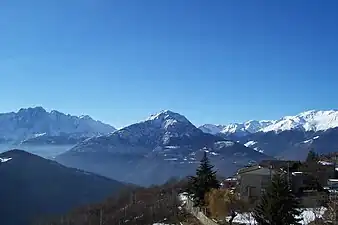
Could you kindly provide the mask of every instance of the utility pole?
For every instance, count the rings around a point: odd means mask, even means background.
[[[289,188],[291,188],[290,181],[290,165],[288,160],[287,165],[287,180]]]
[[[100,212],[100,223],[98,224],[103,225],[103,210],[101,207]]]
[[[273,167],[271,163],[269,167],[270,179],[270,183],[272,183],[272,169]]]
[[[132,190],[131,197],[131,204],[136,204],[136,193],[133,191]]]
[[[337,156],[335,153],[334,162],[334,169],[333,167],[334,171],[334,178],[336,178],[336,166],[337,160]]]

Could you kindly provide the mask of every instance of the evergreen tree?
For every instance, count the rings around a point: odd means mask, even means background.
[[[276,174],[273,178],[271,183],[264,194],[262,195],[260,203],[256,207],[254,211],[253,215],[258,225],[298,225],[301,219],[299,217],[301,213],[299,210],[300,206],[298,202],[295,198],[290,189],[286,179],[285,174]]]
[[[208,158],[205,151],[204,151],[204,155],[201,161],[199,166],[196,171],[196,176],[193,176],[189,177],[188,194],[193,198],[195,206],[199,206],[200,207],[205,206],[205,197],[208,192],[212,189],[216,189],[220,187],[220,185],[217,179],[216,178],[216,171],[213,170],[213,165],[211,165]]]

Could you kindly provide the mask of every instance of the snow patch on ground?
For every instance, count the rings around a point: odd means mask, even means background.
[[[230,141],[219,141],[214,144],[215,148],[220,149],[226,147],[230,147],[234,145],[234,142]]]
[[[186,192],[182,192],[184,193],[180,193],[178,197],[180,201],[184,204],[187,202],[188,198],[188,193]]]
[[[171,224],[159,223],[155,223],[152,225],[169,225]]]
[[[216,155],[215,156],[219,155],[219,153],[213,152],[208,152],[212,155]]]
[[[326,210],[328,210],[324,207],[320,207],[322,208],[306,208],[300,209],[302,212],[300,218],[302,218],[302,220],[300,222],[301,224],[306,225],[315,220],[316,217],[321,218]],[[252,213],[240,213],[234,218],[233,223],[237,223],[248,224],[252,225],[257,223],[253,217]],[[226,217],[227,221],[229,221],[231,217]]]
[[[247,146],[245,147],[249,147],[254,145],[258,142],[253,141],[249,141],[243,145]]]
[[[163,148],[172,149],[176,149],[181,147],[179,146],[166,146]]]
[[[324,161],[318,161],[318,163],[325,166],[332,165],[335,163]]]
[[[179,159],[177,158],[168,158],[163,160],[172,161],[177,161]]]
[[[13,158],[0,158],[0,162],[3,163],[4,163],[12,159]]]
[[[306,225],[315,220],[316,217],[321,218],[327,209],[324,207],[320,207],[322,208],[308,208],[302,209],[303,211],[301,215],[302,221],[300,221],[302,225],[303,224]]]
[[[260,149],[257,147],[256,147],[252,149],[255,149],[253,150],[260,152],[260,153],[264,153],[264,150]]]
[[[45,132],[44,133],[40,133],[34,134],[34,137],[38,137],[43,136],[48,134]]]

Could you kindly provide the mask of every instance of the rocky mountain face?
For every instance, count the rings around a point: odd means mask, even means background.
[[[91,203],[101,201],[107,197],[113,195],[127,186],[125,184],[97,175],[76,169],[68,168],[50,160],[45,159],[21,150],[13,150],[0,154],[0,178],[1,182],[0,189],[0,216],[1,224],[12,225],[30,224],[34,220],[45,216],[56,215],[69,211],[70,209]]]
[[[88,116],[81,116],[79,117],[65,114],[54,110],[48,113],[43,107],[37,107],[33,108],[21,109],[17,112],[5,113],[0,113],[0,143],[25,144],[75,144],[89,137],[107,134],[116,130],[114,127],[95,120]]]
[[[307,153],[311,149],[316,151],[319,153],[327,153],[337,151],[337,143],[334,136],[338,134],[338,110],[322,111],[311,110],[299,114],[295,116],[287,116],[278,120],[264,121],[265,122],[259,121],[260,126],[253,126],[259,129],[248,130],[245,125],[250,123],[251,121],[241,124],[237,127],[243,127],[246,129],[229,129],[237,125],[231,124],[223,127],[221,131],[217,132],[216,135],[235,141],[238,141],[246,146],[271,156],[287,159],[295,159],[300,160],[305,158]],[[211,133],[204,127],[210,127],[210,125],[205,125],[199,128],[205,132]]]
[[[183,177],[193,174],[202,155],[203,151],[207,151],[213,163],[218,171],[225,176],[230,175],[239,167],[246,165],[251,162],[259,161],[270,157],[245,146],[232,141],[229,141],[221,137],[206,133],[195,127],[190,121],[180,114],[166,110],[151,116],[145,120],[121,129],[110,134],[91,138],[83,141],[67,152],[57,157],[57,161],[66,165],[94,172],[119,180],[126,181],[142,185],[148,185],[156,183],[162,183],[173,177]]]

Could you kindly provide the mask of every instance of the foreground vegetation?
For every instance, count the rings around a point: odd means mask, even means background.
[[[330,164],[329,167],[318,162],[321,160],[327,160],[332,163],[332,157],[328,156],[320,156],[311,151],[308,156],[306,162],[296,162],[290,167],[285,168],[281,167],[278,171],[272,178],[270,183],[259,200],[254,204],[250,204],[241,200],[239,195],[235,189],[220,188],[220,187],[215,175],[216,173],[205,154],[196,172],[196,176],[189,177],[188,193],[190,197],[194,202],[195,206],[200,208],[206,215],[219,221],[220,224],[227,223],[232,224],[233,220],[239,213],[250,214],[257,225],[265,225],[270,224],[274,225],[295,224],[301,224],[301,221],[309,218],[301,218],[308,216],[306,213],[302,214],[301,205],[299,199],[295,194],[302,196],[304,190],[308,190],[318,194],[319,199],[313,199],[318,204],[314,204],[313,212],[314,218],[313,224],[329,224],[338,219],[338,208],[336,199],[328,198],[325,200],[321,198],[322,194],[329,195],[321,185],[326,183],[330,176],[335,176],[334,172],[335,166]],[[306,187],[302,187],[301,190],[294,193],[289,178],[290,171],[302,171],[307,174],[306,181]],[[324,214],[317,212],[323,206],[327,208]]]
[[[153,186],[149,188],[127,188],[116,197],[107,199],[104,203],[89,205],[75,210],[65,216],[50,218],[38,221],[35,225],[100,225],[121,224],[128,225],[161,223],[172,224],[199,224],[199,222],[185,211],[182,204],[178,198],[178,194],[182,192],[188,192],[189,197],[194,201],[194,205],[199,208],[209,217],[218,220],[220,224],[232,224],[235,217],[240,213],[250,213],[258,225],[263,225],[272,224],[276,225],[293,224],[300,224],[301,218],[301,207],[295,195],[300,193],[293,193],[287,176],[289,171],[306,171],[311,174],[311,182],[308,182],[309,188],[324,191],[320,188],[321,169],[323,166],[318,165],[319,156],[310,151],[308,158],[305,163],[296,163],[291,168],[283,169],[273,177],[269,186],[264,193],[259,201],[254,205],[250,205],[242,200],[235,189],[231,189],[221,188],[220,184],[216,177],[216,172],[210,163],[205,153],[199,166],[196,171],[196,175],[180,181],[174,179],[161,186]],[[313,222],[315,224],[328,224],[333,221],[337,220],[338,210],[337,202],[331,201],[321,205],[328,208],[322,219],[318,219]]]
[[[33,224],[38,225],[98,225],[121,224],[125,225],[150,224],[157,222],[164,222],[170,224],[179,224],[179,222],[190,221],[189,224],[198,224],[195,219],[184,211],[181,206],[181,202],[177,198],[178,194],[186,189],[187,183],[185,180],[180,181],[172,180],[161,186],[153,186],[149,188],[131,188],[123,191],[115,198],[110,198],[99,204],[90,205],[74,210],[67,215],[58,217],[41,219]]]

